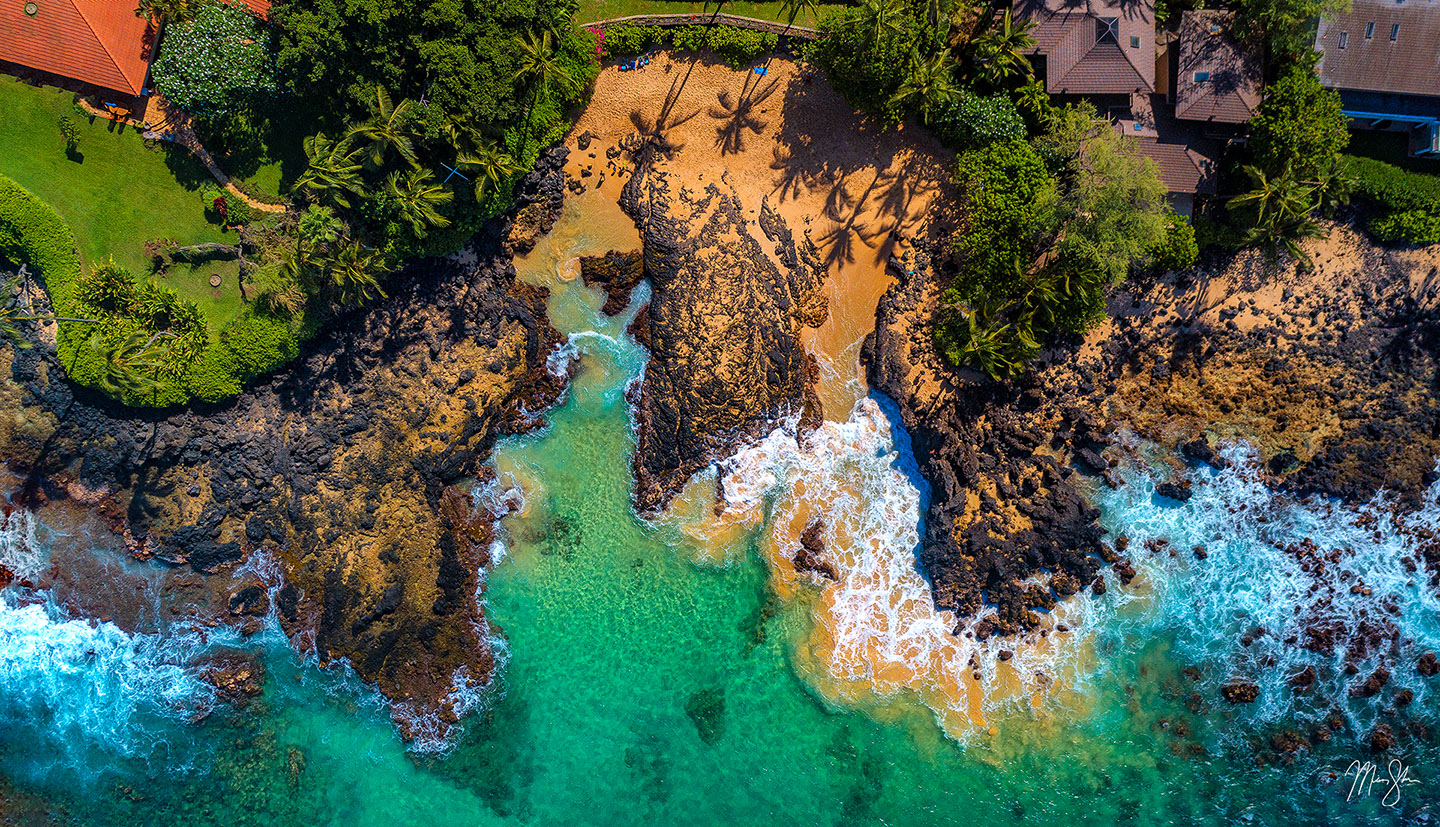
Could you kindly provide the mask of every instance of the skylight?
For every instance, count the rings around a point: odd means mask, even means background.
[[[1106,43],[1118,45],[1118,18],[1112,17],[1096,18],[1096,40],[1097,44],[1104,44]]]

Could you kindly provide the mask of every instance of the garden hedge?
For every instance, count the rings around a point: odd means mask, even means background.
[[[59,360],[73,382],[97,388],[105,365],[88,343],[95,334],[117,342],[132,331],[154,324],[144,313],[112,312],[86,303],[78,290],[85,278],[73,234],[64,220],[50,207],[8,177],[0,176],[0,257],[27,264],[46,287],[57,316],[104,319],[105,324],[61,323],[56,341]],[[120,397],[119,402],[142,407],[173,407],[195,400],[217,402],[237,395],[248,380],[279,367],[297,355],[299,336],[292,323],[256,314],[248,308],[201,349],[177,380],[164,381],[157,392],[138,398]],[[186,301],[175,316],[196,322],[198,310]],[[157,287],[149,291],[174,299],[169,288]]]
[[[679,51],[699,51],[707,48],[714,52],[733,68],[739,69],[751,61],[774,50],[778,43],[778,36],[773,33],[756,31],[727,25],[670,27],[617,24],[605,30],[603,42],[604,55],[608,58],[633,57],[653,48],[668,45]]]
[[[1420,244],[1440,243],[1440,176],[1411,172],[1378,160],[1355,156],[1343,156],[1346,172],[1356,180],[1355,197],[1372,203],[1378,213],[1371,217],[1367,226],[1372,235],[1381,241]]]

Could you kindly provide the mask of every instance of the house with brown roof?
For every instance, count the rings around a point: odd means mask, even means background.
[[[1196,10],[1183,12],[1179,33],[1178,63],[1174,79],[1175,117],[1181,120],[1202,122],[1213,125],[1246,123],[1257,112],[1262,96],[1262,68],[1258,51],[1243,48],[1230,37],[1228,31],[1232,13],[1225,11]]]
[[[1018,0],[1013,7],[1016,18],[1034,22],[1033,35],[1037,74],[1043,77],[1046,91],[1054,95],[1111,96],[1127,98],[1132,94],[1153,92],[1155,88],[1156,49],[1153,0]]]
[[[1440,155],[1440,0],[1354,0],[1350,11],[1319,23],[1315,46],[1323,54],[1317,67],[1322,84],[1340,91],[1343,108],[1353,127],[1406,133],[1411,155]]]
[[[150,64],[154,56],[159,31],[147,20],[136,16],[134,0],[10,0],[0,7],[0,65],[9,64],[42,74],[42,78],[54,82],[75,81],[121,97],[138,97],[145,94]],[[257,16],[264,16],[269,11],[270,0],[244,0],[244,5]]]

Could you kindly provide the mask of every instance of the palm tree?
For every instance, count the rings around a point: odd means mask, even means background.
[[[893,103],[918,109],[925,124],[930,124],[933,110],[956,99],[960,91],[953,81],[953,61],[949,53],[942,49],[927,59],[921,57],[917,49],[912,54],[910,71],[892,99]]]
[[[818,13],[818,0],[781,0],[780,10],[787,15],[787,25],[781,34],[782,38],[786,36],[799,15],[807,11],[813,15]]]
[[[461,155],[457,160],[457,166],[471,171],[474,176],[474,195],[476,202],[480,202],[488,195],[499,191],[512,176],[522,171],[522,167],[514,162],[513,158],[506,152],[492,144],[478,146],[473,154]]]
[[[376,98],[371,119],[351,127],[344,140],[348,143],[363,146],[365,166],[375,170],[383,164],[387,151],[393,150],[411,166],[419,166],[408,125],[414,105],[411,100],[405,99],[397,105],[392,103],[389,93],[381,86],[377,85],[375,91]]]
[[[97,382],[99,389],[114,397],[122,399],[139,397],[156,392],[160,386],[159,375],[166,366],[171,349],[161,341],[176,336],[167,330],[147,335],[144,330],[136,330],[119,342],[112,345],[99,336],[91,337],[89,344],[91,350],[102,360],[103,368]]]
[[[1356,179],[1347,173],[1338,158],[1332,158],[1327,167],[1320,170],[1314,181],[1309,182],[1316,205],[1321,214],[1328,217],[1333,215],[1341,207],[1349,203],[1353,191],[1357,183]]]
[[[194,5],[188,0],[138,0],[138,4],[134,12],[136,17],[144,18],[157,25],[163,20],[167,20],[172,23],[187,22],[194,19],[195,11]]]
[[[451,201],[453,193],[442,186],[427,169],[411,169],[402,174],[398,171],[390,173],[386,182],[386,190],[400,211],[401,217],[409,226],[416,238],[422,238],[431,227],[442,228],[449,225],[450,219],[439,212],[439,208]]]
[[[1283,247],[1303,268],[1307,263],[1301,243],[1302,239],[1323,236],[1323,230],[1310,216],[1316,207],[1315,186],[1298,180],[1288,165],[1277,176],[1268,176],[1260,169],[1252,165],[1245,165],[1242,169],[1251,180],[1253,189],[1231,199],[1226,208],[1245,218],[1250,226],[1246,242],[1264,244],[1273,255]]]
[[[329,279],[328,287],[336,302],[343,306],[354,306],[385,295],[379,284],[379,278],[385,269],[383,254],[366,248],[358,242],[353,241],[339,248],[326,269]]]
[[[345,225],[334,213],[332,208],[324,205],[312,204],[300,216],[296,225],[297,238],[312,247],[334,242],[344,234]]]
[[[341,207],[350,207],[349,195],[363,195],[364,184],[360,174],[360,165],[354,162],[354,152],[346,141],[332,142],[322,132],[304,139],[303,146],[309,160],[307,168],[295,181],[296,188],[320,200],[328,201]]]
[[[552,33],[547,30],[537,35],[533,32],[527,34],[520,42],[521,52],[519,66],[513,78],[518,82],[530,84],[532,88],[532,100],[528,108],[525,126],[522,132],[522,141],[528,142],[531,119],[541,96],[548,93],[552,85],[557,86],[566,96],[578,90],[579,82],[559,60],[559,54],[554,46]]]
[[[872,41],[878,42],[884,32],[888,31],[893,34],[899,33],[902,25],[903,6],[899,0],[865,0],[863,10],[866,21],[872,29]]]
[[[1023,21],[1016,25],[1011,8],[1006,7],[998,27],[986,31],[975,37],[972,43],[972,58],[983,81],[996,86],[1013,76],[1032,76],[1032,68],[1026,52],[1035,45],[1031,32],[1035,25],[1033,21]]]

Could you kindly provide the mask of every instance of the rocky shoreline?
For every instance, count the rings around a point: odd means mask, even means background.
[[[1093,577],[1101,561],[1112,564],[1123,584],[1135,575],[1124,536],[1105,542],[1073,475],[1086,474],[1119,485],[1115,469],[1129,451],[1120,434],[1133,433],[1176,452],[1172,476],[1157,486],[1161,496],[1188,500],[1192,464],[1224,464],[1215,447],[1239,439],[1257,449],[1268,484],[1302,498],[1320,494],[1356,507],[1386,490],[1391,514],[1416,551],[1402,563],[1440,592],[1440,538],[1406,520],[1433,481],[1440,441],[1440,250],[1386,250],[1374,247],[1349,226],[1336,225],[1313,270],[1275,266],[1252,254],[1216,259],[1193,271],[1138,278],[1111,297],[1111,320],[1085,340],[1048,349],[1033,372],[1017,383],[1002,385],[944,362],[930,335],[944,280],[923,255],[890,266],[898,281],[884,296],[864,355],[872,386],[896,400],[932,495],[921,556],[938,606],[971,615],[985,603],[996,606],[997,620],[979,633],[1024,633],[1038,626],[1035,612],[1084,589],[1104,592],[1104,580]],[[1313,605],[1301,618],[1305,631],[1283,642],[1334,657],[1355,682],[1349,695],[1404,709],[1409,698],[1383,691],[1391,672],[1402,668],[1429,677],[1434,655],[1417,650],[1391,620],[1399,608],[1376,599],[1351,624],[1326,621],[1335,581],[1319,576],[1329,567],[1345,570],[1347,550],[1324,555],[1302,542],[1293,551],[1307,572],[1314,572]],[[1238,679],[1220,691],[1228,703],[1254,702],[1256,684]],[[1308,691],[1317,675],[1292,675],[1295,692]],[[1387,727],[1371,743],[1393,746],[1395,731]],[[1363,582],[1351,581],[1351,595],[1370,595]]]
[[[488,684],[492,671],[491,631],[479,604],[480,572],[489,562],[493,518],[476,511],[467,492],[498,436],[535,429],[563,393],[565,379],[547,372],[546,359],[563,340],[545,317],[545,291],[518,283],[510,259],[553,223],[562,206],[564,149],[548,151],[520,185],[511,213],[488,224],[465,252],[451,259],[418,262],[392,278],[390,297],[331,325],[293,363],[222,408],[162,414],[123,410],[68,383],[46,348],[9,351],[0,388],[0,454],[19,483],[16,503],[71,522],[97,516],[132,556],[161,562],[160,615],[133,610],[134,596],[94,575],[86,542],[99,534],[77,535],[73,549],[59,539],[52,568],[31,586],[50,589],[74,611],[143,631],[182,621],[205,627],[227,621],[252,634],[271,605],[295,647],[327,664],[342,659],[388,699],[403,736],[430,741],[445,740],[464,706],[465,692]],[[205,667],[224,692],[243,699],[258,673],[231,660]],[[278,561],[282,576],[267,580],[256,575],[267,560]]]
[[[634,500],[637,512],[660,511],[695,472],[769,432],[779,422],[798,413],[803,423],[817,423],[823,416],[814,386],[819,370],[800,339],[801,327],[823,324],[828,306],[821,288],[826,272],[808,239],[798,241],[767,202],[749,210],[724,176],[694,192],[670,174],[643,164],[624,187],[620,204],[641,230],[644,273],[651,279],[652,297],[631,331],[650,353],[644,376],[631,399],[637,435]],[[768,252],[758,240],[761,236],[775,246]]]

